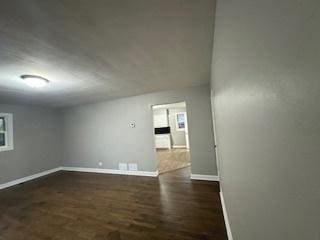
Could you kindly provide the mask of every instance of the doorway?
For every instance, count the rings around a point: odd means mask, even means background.
[[[187,108],[185,102],[181,102],[177,103],[165,104],[159,105],[155,105],[152,107],[153,115],[154,137],[156,154],[157,168],[159,174],[161,174],[173,171],[184,168],[189,168],[189,173],[191,164],[190,157],[190,149],[188,125],[187,116]]]

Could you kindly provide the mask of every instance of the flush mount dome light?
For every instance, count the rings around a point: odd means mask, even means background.
[[[41,88],[45,86],[49,83],[49,80],[40,76],[32,75],[22,75],[20,76],[27,85],[34,88]]]

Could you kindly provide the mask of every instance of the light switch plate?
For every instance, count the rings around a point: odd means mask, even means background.
[[[127,163],[119,163],[119,170],[122,170],[127,171],[128,169]]]
[[[138,171],[138,164],[136,163],[130,163],[128,164],[129,170],[130,171]]]

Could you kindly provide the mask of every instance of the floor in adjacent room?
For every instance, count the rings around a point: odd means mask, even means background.
[[[219,197],[219,182],[195,181],[189,178],[190,171],[188,167],[179,170],[160,175],[159,178],[103,174],[71,172],[60,172],[0,191],[0,240],[41,240],[46,239],[85,240],[144,240],[160,239],[167,240],[227,240],[222,210]]]
[[[156,150],[157,162],[157,169],[160,175],[161,174],[167,172],[172,171],[190,166],[190,153],[188,149],[184,148],[177,148],[175,149],[158,149]]]

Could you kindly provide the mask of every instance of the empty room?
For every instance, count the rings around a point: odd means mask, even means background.
[[[320,240],[320,145],[320,30],[320,2],[315,0],[216,0],[2,0],[0,8],[0,240],[279,240]]]

